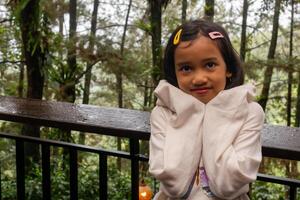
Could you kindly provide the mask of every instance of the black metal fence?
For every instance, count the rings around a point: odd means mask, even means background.
[[[100,166],[99,175],[99,199],[108,199],[107,191],[107,160],[108,156],[123,158],[131,160],[131,186],[133,199],[137,199],[139,179],[139,161],[147,161],[147,158],[139,154],[139,144],[137,139],[130,139],[130,153],[126,152],[107,150],[99,148],[65,142],[37,138],[25,136],[21,136],[4,133],[0,133],[0,137],[15,140],[16,148],[16,161],[17,183],[17,200],[25,200],[25,172],[24,143],[26,142],[35,143],[41,145],[42,153],[42,180],[43,200],[51,200],[51,188],[50,165],[50,147],[61,147],[69,150],[69,156],[70,178],[69,182],[70,186],[70,199],[78,199],[78,152],[80,151],[94,153],[99,155],[99,168]],[[1,196],[1,190],[0,192],[0,198]]]
[[[131,195],[134,200],[138,200],[139,178],[139,161],[145,162],[149,159],[139,153],[139,140],[148,140],[150,136],[149,119],[149,113],[124,109],[106,108],[87,105],[76,105],[67,103],[43,101],[17,98],[11,97],[0,97],[0,120],[24,123],[33,125],[53,127],[71,130],[83,131],[128,138],[129,140],[130,152],[108,150],[104,149],[71,143],[3,133],[0,133],[0,137],[15,140],[16,148],[17,197],[18,200],[25,200],[25,194],[24,143],[29,142],[39,144],[42,150],[42,181],[43,199],[51,199],[50,155],[50,147],[62,147],[69,150],[70,182],[70,199],[78,199],[78,152],[81,151],[95,153],[99,155],[99,195],[101,200],[108,199],[108,195],[107,160],[108,156],[119,157],[131,160]],[[266,125],[263,130],[263,155],[271,157],[295,160],[300,160],[300,129],[287,127]],[[289,186],[289,199],[296,199],[297,188],[300,188],[300,181],[298,180],[271,176],[269,175],[259,174],[258,180],[280,184]],[[1,186],[0,188],[0,198],[1,196]]]

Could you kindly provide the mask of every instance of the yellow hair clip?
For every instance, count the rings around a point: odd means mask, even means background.
[[[179,43],[181,34],[182,33],[182,29],[179,29],[174,38],[173,43],[175,45],[177,45]]]

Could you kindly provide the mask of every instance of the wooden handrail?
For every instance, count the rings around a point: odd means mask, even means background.
[[[94,105],[75,104],[64,102],[59,102],[40,100],[4,96],[0,96],[0,120],[24,123],[35,125],[53,127],[64,129],[74,130],[95,133],[100,133],[105,135],[109,135],[121,137],[137,138],[146,140],[150,138],[149,131],[150,133],[149,120],[149,113],[141,111],[125,109],[103,107],[93,106]]]
[[[79,104],[81,105],[63,102],[59,102],[40,100],[17,98],[16,97],[0,96],[0,120],[3,120],[45,126],[81,131],[97,133],[114,136],[148,140],[150,136],[150,130],[149,119],[150,113],[148,112],[127,109],[111,108]],[[266,124],[263,129],[262,134],[263,154],[264,156],[295,160],[300,160],[300,128],[295,128],[282,126],[268,125]]]

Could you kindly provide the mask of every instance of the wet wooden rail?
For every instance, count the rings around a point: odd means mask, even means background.
[[[135,110],[111,108],[88,105],[80,105],[63,102],[43,101],[32,99],[25,99],[13,97],[0,96],[0,120],[3,120],[43,126],[54,127],[73,130],[96,133],[115,136],[145,139],[145,140],[149,139],[149,113]]]
[[[62,102],[44,101],[11,97],[6,97],[2,96],[0,99],[0,120],[3,120],[30,124],[68,129],[102,134],[123,137],[136,138],[146,140],[150,138],[149,112],[124,109],[103,107],[88,105],[81,105]],[[288,159],[295,160],[300,160],[300,128],[294,128],[282,126],[268,125],[266,124],[262,132],[263,154],[265,156]]]
[[[103,107],[88,105],[81,105],[61,102],[45,101],[4,96],[0,96],[0,120],[16,122],[42,126],[53,127],[69,130],[74,130],[128,138],[130,139],[130,153],[127,155],[117,154],[121,157],[124,156],[130,158],[132,162],[132,189],[133,199],[138,199],[138,174],[139,170],[138,165],[139,161],[147,160],[136,155],[139,155],[138,140],[148,140],[150,136],[150,132],[149,119],[150,113],[146,112],[133,110]],[[262,133],[263,155],[270,157],[294,160],[300,161],[300,128],[294,128],[282,126],[278,126],[265,124]],[[290,199],[296,199],[296,191],[300,186],[300,181],[289,179],[280,179],[261,174],[258,179],[263,181],[279,183],[290,187]],[[53,143],[53,145],[63,145],[67,146],[69,144]],[[84,149],[85,147],[78,145],[73,148],[80,148]],[[103,153],[113,155],[115,152],[105,152]],[[2,137],[9,137],[11,136],[3,134]],[[28,138],[22,138],[25,140],[35,140]],[[41,145],[45,141],[39,141]],[[75,192],[78,190],[75,186]]]

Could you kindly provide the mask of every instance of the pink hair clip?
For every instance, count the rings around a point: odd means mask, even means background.
[[[214,40],[215,39],[220,38],[224,38],[224,36],[219,32],[216,31],[208,33],[209,37]]]

